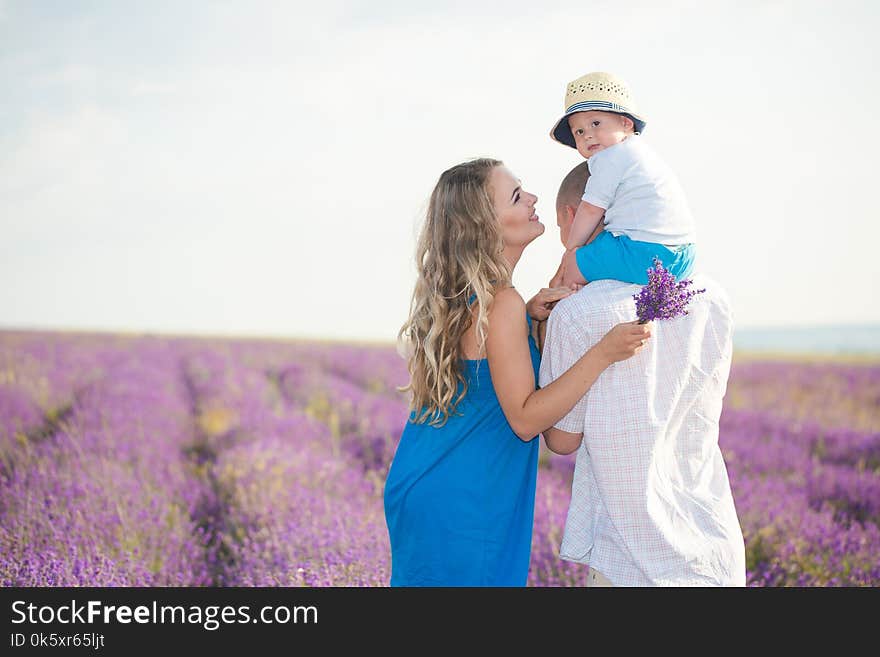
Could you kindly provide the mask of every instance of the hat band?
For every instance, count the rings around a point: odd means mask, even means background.
[[[583,111],[598,110],[602,111],[623,112],[628,113],[630,110],[622,106],[612,102],[606,101],[583,101],[572,105],[566,110],[566,114]]]

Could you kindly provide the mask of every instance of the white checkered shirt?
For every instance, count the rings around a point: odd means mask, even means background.
[[[698,274],[691,289],[707,289],[691,299],[688,316],[654,322],[653,335],[642,352],[605,370],[585,397],[554,426],[568,432],[585,436],[577,453],[570,504],[560,551],[562,559],[586,564],[604,574],[614,586],[745,586],[744,542],[718,440],[718,424],[731,363],[733,326],[727,294],[714,282]],[[539,382],[544,387],[562,374],[615,324],[636,319],[634,297],[640,286],[603,279],[586,285],[580,292],[560,301],[549,317]]]

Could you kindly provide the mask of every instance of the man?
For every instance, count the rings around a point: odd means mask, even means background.
[[[623,586],[745,586],[744,542],[718,440],[718,424],[731,363],[733,325],[726,293],[713,281],[699,274],[694,276],[693,289],[706,289],[690,300],[688,316],[654,322],[652,338],[640,353],[607,369],[572,411],[543,434],[549,449],[562,455],[577,451],[570,506],[559,556],[589,566],[588,585]],[[545,387],[566,370],[616,323],[636,319],[634,297],[640,286],[610,280],[598,280],[557,303],[548,320],[539,381]],[[589,173],[585,162],[574,168],[561,183],[557,205],[557,219],[563,244]]]

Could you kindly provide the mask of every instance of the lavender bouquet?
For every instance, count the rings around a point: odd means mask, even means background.
[[[704,293],[705,289],[697,290],[687,289],[693,282],[689,279],[677,281],[674,275],[665,269],[659,259],[655,256],[653,268],[648,269],[648,284],[642,287],[639,293],[632,295],[636,303],[636,310],[639,323],[643,324],[656,319],[670,319],[688,314],[686,308],[691,298],[697,294]]]

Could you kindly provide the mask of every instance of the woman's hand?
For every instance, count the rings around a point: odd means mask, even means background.
[[[530,299],[526,305],[527,312],[531,318],[537,321],[545,321],[549,316],[550,312],[559,300],[568,296],[574,292],[571,288],[565,287],[552,287],[548,288],[543,288],[534,296]]]
[[[640,324],[637,319],[633,321],[617,324],[602,338],[596,346],[603,358],[607,359],[609,364],[627,359],[643,349],[652,334],[652,323]]]

